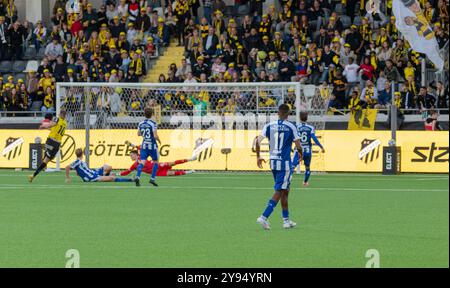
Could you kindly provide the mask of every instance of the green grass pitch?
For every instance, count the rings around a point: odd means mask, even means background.
[[[366,250],[375,249],[379,251],[381,267],[449,267],[449,202],[448,175],[413,175],[385,176],[378,174],[326,174],[312,175],[310,188],[299,187],[303,176],[294,175],[290,199],[291,219],[300,223],[297,228],[283,231],[279,205],[271,218],[272,231],[265,231],[255,223],[272,194],[273,181],[269,173],[201,173],[179,177],[158,178],[159,187],[153,188],[146,183],[138,188],[132,183],[83,183],[76,177],[71,184],[64,184],[63,173],[43,173],[30,185],[25,178],[30,173],[1,170],[0,175],[0,267],[65,267],[67,249],[76,249],[80,252],[80,267],[366,267]]]

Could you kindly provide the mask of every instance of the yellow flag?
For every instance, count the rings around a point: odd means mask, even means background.
[[[378,110],[376,109],[363,109],[361,110],[356,110],[351,112],[349,121],[348,126],[348,130],[374,130]]]

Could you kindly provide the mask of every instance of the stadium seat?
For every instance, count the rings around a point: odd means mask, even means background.
[[[14,82],[17,83],[18,79],[21,79],[25,81],[26,79],[26,74],[24,73],[18,73],[14,74]]]
[[[45,54],[45,47],[41,47],[38,52],[36,56],[36,59],[42,60],[44,58]]]
[[[341,15],[340,18],[342,24],[344,28],[345,29],[349,28],[351,25],[351,18],[349,16],[345,15]]]
[[[29,60],[31,61],[28,61],[25,69],[24,72],[35,71],[37,71],[39,66],[38,61],[34,60]]]
[[[338,14],[342,14],[344,11],[343,12],[343,7],[341,3],[337,3],[336,5],[335,3],[335,7],[334,11],[338,13]]]
[[[28,47],[24,54],[23,59],[26,60],[32,60],[36,58],[36,51],[35,47]]]
[[[3,73],[10,73],[12,70],[13,63],[10,61],[1,61],[0,64],[0,72]]]
[[[12,72],[17,73],[22,72],[26,69],[27,63],[27,61],[26,61],[17,60],[13,62],[12,68]]]
[[[353,24],[357,26],[361,25],[362,21],[361,17],[360,16],[356,16],[354,19]]]
[[[248,3],[245,5],[239,5],[237,9],[237,14],[240,15],[246,15],[250,14],[250,8],[248,4]]]

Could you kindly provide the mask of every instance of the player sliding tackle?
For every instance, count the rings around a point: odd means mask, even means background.
[[[151,119],[153,115],[153,109],[148,107],[144,108],[144,115],[146,119],[138,124],[138,136],[143,136],[143,141],[140,150],[140,156],[139,163],[137,167],[137,172],[135,180],[136,186],[140,186],[140,176],[149,156],[153,161],[153,165],[152,169],[151,176],[149,183],[154,186],[158,186],[155,180],[159,166],[159,155],[157,142],[161,144],[161,142],[157,134],[157,124]]]
[[[321,149],[322,153],[325,153],[325,150],[315,135],[315,131],[314,127],[306,123],[308,118],[308,112],[301,112],[300,117],[301,123],[297,127],[297,131],[300,138],[303,154],[303,162],[305,166],[305,170],[304,181],[303,186],[309,186],[309,180],[311,173],[310,169],[310,165],[312,157],[312,143],[311,138]],[[298,154],[299,153],[295,153],[293,161],[293,169],[300,164],[300,158]]]
[[[96,169],[90,169],[87,164],[87,163],[83,161],[83,150],[79,147],[75,152],[77,159],[72,163],[65,168],[66,174],[66,183],[71,182],[70,174],[70,170],[75,170],[80,178],[85,182],[133,182],[133,179],[127,178],[119,178],[115,176],[110,174],[112,167],[108,165],[104,165],[103,167]]]
[[[271,122],[265,125],[260,136],[257,139],[256,144],[257,164],[260,169],[263,168],[262,164],[267,161],[261,158],[260,151],[261,142],[264,138],[268,138],[269,142],[270,165],[275,183],[274,188],[275,192],[269,201],[266,208],[261,216],[257,219],[257,223],[261,224],[265,230],[270,230],[270,225],[268,219],[279,201],[281,200],[283,223],[283,228],[287,229],[295,227],[297,224],[289,219],[288,200],[288,196],[293,172],[291,158],[291,149],[293,141],[299,154],[300,160],[303,154],[300,142],[295,125],[287,121],[290,111],[289,106],[282,104],[278,110],[279,120]]]
[[[172,170],[173,166],[179,165],[185,163],[196,160],[198,158],[194,155],[192,158],[188,159],[177,160],[173,162],[165,162],[159,163],[159,168],[156,176],[160,177],[161,176],[179,176],[189,174],[194,172],[193,170],[189,171],[176,171]],[[119,174],[122,176],[129,175],[132,171],[136,170],[139,164],[139,155],[137,150],[130,151],[130,157],[132,161],[134,161],[133,165],[129,169],[124,171]],[[151,174],[153,170],[153,161],[147,161],[143,167],[142,172],[149,174]],[[127,141],[125,143],[130,146],[139,150],[141,146],[137,146]]]

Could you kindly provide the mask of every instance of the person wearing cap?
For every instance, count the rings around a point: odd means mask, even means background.
[[[153,37],[149,36],[148,36],[146,40],[145,50],[146,52],[147,57],[154,57],[156,53],[156,48],[155,46]]]
[[[47,33],[47,29],[43,26],[41,19],[36,22],[36,26],[33,32],[34,44],[37,52],[38,51],[39,51],[41,47],[44,43],[46,38]],[[2,23],[1,17],[0,20],[0,27]],[[6,39],[5,42],[6,44]],[[1,30],[0,32],[1,34]]]
[[[352,50],[350,44],[346,43],[344,44],[344,48],[339,55],[340,55],[340,64],[343,68],[344,67],[349,64],[349,59],[350,57],[354,59],[356,59],[356,56]]]
[[[351,25],[351,27],[345,39],[345,43],[349,44],[352,51],[354,51],[358,58],[357,63],[360,58],[360,53],[361,55],[363,51],[364,43],[362,37],[356,25]]]
[[[223,14],[222,14],[221,10],[216,10],[214,14],[215,16],[213,20],[212,26],[213,26],[215,33],[218,38],[224,33],[226,27],[225,26],[225,22],[223,18]]]
[[[119,37],[117,41],[117,45],[116,45],[118,50],[120,51],[124,50],[128,52],[130,49],[130,44],[127,40],[126,36],[126,32],[120,32]]]
[[[195,76],[198,80],[200,77],[200,75],[204,73],[204,75],[205,73],[208,77],[210,73],[210,68],[208,64],[205,63],[205,59],[204,56],[200,56],[196,59],[197,61],[198,62],[194,64],[192,70],[194,78]]]
[[[111,32],[113,38],[119,38],[120,33],[125,32],[126,32],[126,28],[125,23],[121,22],[119,16],[115,15],[117,16],[114,16],[112,21],[110,21],[109,28]]]
[[[63,8],[58,8],[55,13],[51,16],[51,20],[54,25],[62,27],[62,25],[65,21],[66,23],[66,17]]]
[[[133,22],[129,22],[127,26],[128,28],[126,34],[126,38],[129,44],[131,45],[136,37],[139,36],[139,32],[136,28]]]
[[[269,54],[269,59],[265,64],[265,70],[267,73],[267,74],[271,75],[271,74],[275,76],[275,78],[278,78],[278,68],[279,62],[276,57],[278,55],[273,51],[271,51],[267,54]]]
[[[369,21],[367,17],[363,17],[362,20],[361,24],[359,27],[359,31],[364,42],[364,45],[367,49],[368,44],[373,41],[372,38],[372,32]]]
[[[134,69],[135,73],[135,74],[138,78],[146,75],[147,74],[145,62],[143,59],[142,54],[143,50],[139,49],[133,54],[132,59],[129,65],[129,69]]]
[[[67,71],[67,72],[64,77],[64,82],[78,82],[78,79],[72,68],[68,68]]]
[[[142,7],[141,6],[139,15],[136,18],[135,24],[137,29],[146,35],[147,35],[151,27],[151,21],[149,16],[147,13],[147,9],[144,7]]]
[[[122,61],[121,60],[121,56],[115,44],[109,47],[109,51],[106,53],[104,53],[105,62],[106,64],[106,68],[110,70],[111,69],[118,68]]]
[[[55,79],[53,78],[51,73],[49,69],[44,69],[43,72],[43,76],[40,78],[39,83],[39,89],[45,93],[50,86],[50,88],[54,87],[55,81]]]
[[[187,0],[177,0],[179,1],[176,1],[174,12],[175,10],[175,15],[178,19],[177,24],[177,26],[178,46],[183,46],[184,42],[185,34],[185,29],[187,22],[188,17],[189,19],[189,5]]]
[[[151,31],[155,39],[154,38],[155,43],[162,43],[162,45],[166,47],[169,45],[170,39],[170,33],[169,28],[165,23],[164,18],[160,17],[158,19],[158,24],[155,28],[154,26]]]
[[[262,36],[266,36],[270,37],[270,35],[271,23],[269,18],[267,14],[265,14],[262,16],[262,20],[259,24],[259,35]]]

